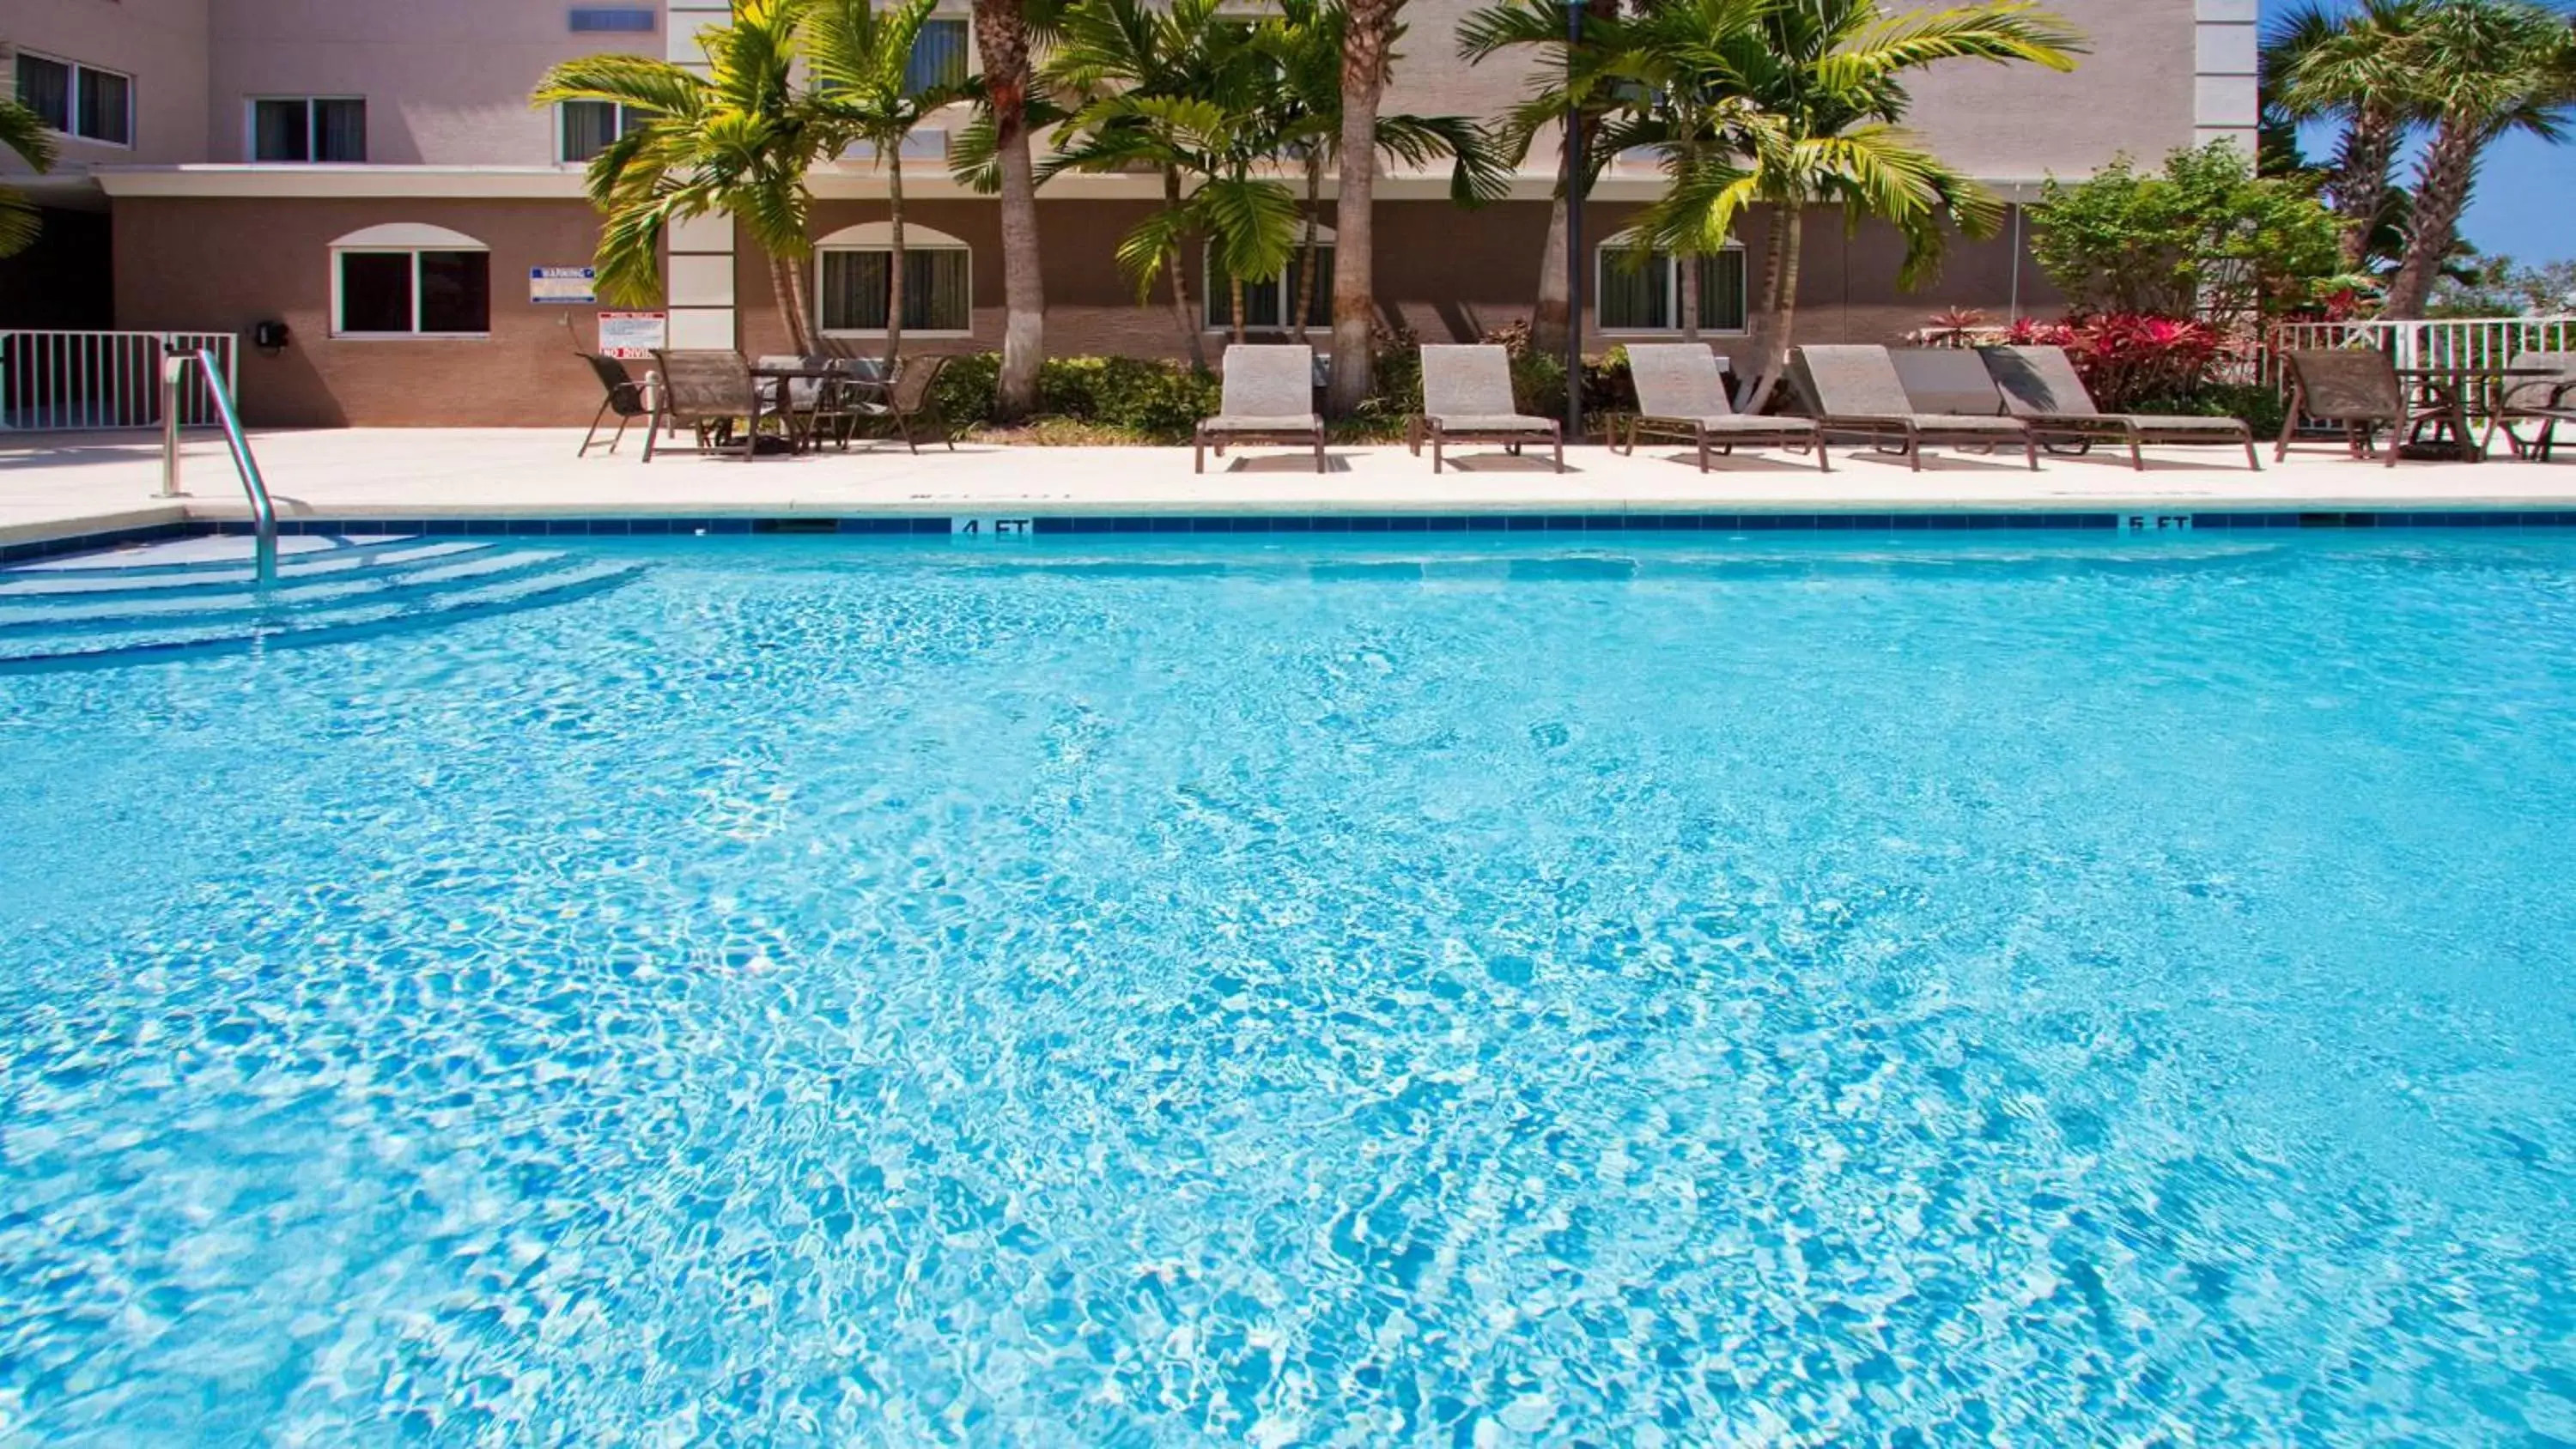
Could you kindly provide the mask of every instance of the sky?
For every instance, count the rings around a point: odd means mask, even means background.
[[[2463,235],[2483,252],[2507,254],[2527,264],[2576,258],[2576,186],[2576,142],[2553,147],[2528,136],[2514,134],[2492,145],[2461,227]],[[2331,131],[2303,138],[2310,155],[2321,158],[2331,150]],[[2261,11],[2267,24],[2293,7],[2284,0],[2262,0]],[[2576,0],[2545,0],[2559,10],[2576,10]]]

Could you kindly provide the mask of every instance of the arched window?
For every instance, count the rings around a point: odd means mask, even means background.
[[[1597,250],[1595,289],[1599,329],[1605,332],[1680,331],[1681,277],[1675,257],[1659,250],[1640,257],[1632,248],[1633,234],[1623,233],[1601,242]],[[1706,331],[1729,333],[1746,332],[1749,313],[1746,256],[1741,244],[1730,240],[1723,251],[1695,258],[1699,281],[1699,326]]]
[[[1281,277],[1245,281],[1245,319],[1247,330],[1284,331],[1293,325],[1304,248],[1302,225],[1299,244]],[[1335,250],[1333,229],[1318,225],[1315,238],[1313,294],[1307,317],[1309,327],[1331,326],[1331,280]],[[1231,281],[1211,247],[1203,251],[1203,274],[1206,278],[1205,325],[1210,330],[1230,330],[1232,325]]]
[[[331,243],[333,335],[347,337],[487,337],[490,327],[490,260],[487,246],[475,238],[441,227],[416,223],[397,223],[368,227]]]
[[[840,229],[817,243],[817,304],[821,331],[830,336],[879,336],[886,331],[891,289],[891,227],[885,222],[871,222]],[[905,289],[903,329],[908,335],[967,336],[972,332],[971,252],[964,240],[914,223],[905,227]]]

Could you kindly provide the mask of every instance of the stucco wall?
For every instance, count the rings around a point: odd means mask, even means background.
[[[571,34],[567,6],[518,0],[212,0],[207,128],[213,161],[245,161],[247,99],[263,95],[358,95],[368,99],[369,161],[386,164],[544,165],[556,160],[554,119],[528,107],[528,96],[547,67],[560,60],[601,52],[662,53],[662,35]]]
[[[12,0],[0,9],[0,44],[124,73],[133,78],[134,146],[127,148],[68,138],[62,142],[64,169],[76,171],[88,165],[171,164],[204,160],[209,0]],[[0,170],[24,173],[15,157],[0,151]],[[14,63],[0,69],[0,85],[14,86]]]

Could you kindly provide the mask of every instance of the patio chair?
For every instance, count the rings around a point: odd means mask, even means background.
[[[652,461],[655,438],[665,426],[686,424],[694,429],[702,452],[729,447],[735,420],[745,423],[739,456],[747,460],[754,456],[763,419],[771,415],[752,378],[749,363],[737,352],[726,350],[655,351],[658,385],[654,390],[654,409],[646,443],[645,462]]]
[[[786,402],[791,432],[813,441],[817,448],[827,430],[845,450],[853,421],[862,415],[855,404],[857,391],[832,377],[794,377],[786,380]],[[756,360],[755,368],[827,370],[836,373],[855,375],[856,359],[827,355],[779,355],[764,355]],[[774,390],[776,382],[763,384]]]
[[[585,457],[606,417],[613,413],[620,419],[606,450],[613,455],[630,423],[637,417],[649,417],[651,409],[643,383],[632,377],[619,360],[584,352],[581,357],[593,370],[603,389],[603,402],[594,417],[576,456]]]
[[[1435,475],[1443,471],[1445,447],[1452,443],[1500,443],[1515,457],[1525,442],[1542,439],[1553,446],[1555,472],[1565,472],[1562,427],[1556,419],[1520,414],[1514,401],[1508,353],[1499,345],[1428,345],[1421,348],[1423,410],[1407,423],[1407,443],[1417,457],[1426,438],[1430,444]]]
[[[896,365],[892,383],[883,386],[851,387],[848,391],[850,413],[854,418],[887,420],[913,453],[918,454],[917,430],[928,423],[938,424],[940,440],[954,452],[954,432],[938,412],[934,386],[952,359],[946,355],[932,354],[901,359]]]
[[[1708,472],[1711,444],[1729,455],[1737,443],[1814,447],[1821,472],[1831,472],[1828,454],[1816,421],[1806,418],[1745,416],[1734,411],[1722,378],[1725,362],[1700,344],[1631,344],[1626,349],[1639,403],[1638,411],[1627,420],[1625,453],[1633,455],[1641,435],[1686,442],[1695,447],[1699,472]]]
[[[2096,404],[2064,348],[2053,346],[1993,346],[1978,351],[2010,414],[2022,418],[2045,443],[2052,438],[2088,443],[2103,438],[2125,439],[2135,471],[2147,470],[2141,447],[2149,443],[2234,445],[2243,447],[2251,470],[2261,472],[2252,426],[2238,418],[2104,413]]]
[[[1212,446],[1221,459],[1228,444],[1260,442],[1311,445],[1318,474],[1327,470],[1323,422],[1313,407],[1313,353],[1308,345],[1230,345],[1223,355],[1220,412],[1199,422],[1194,430],[1194,472],[1204,472],[1205,453]]]
[[[2289,396],[2283,427],[2275,447],[2275,462],[2285,459],[2302,420],[2342,426],[2348,455],[2358,460],[2372,455],[2374,429],[2385,425],[2391,432],[2383,463],[2394,467],[2403,441],[2416,419],[2407,393],[2389,355],[2373,348],[2352,349],[2294,350],[2281,354]],[[2463,425],[2457,436],[2467,436]]]
[[[2035,434],[2020,419],[2002,416],[1999,394],[1990,414],[1972,415],[1924,412],[1915,405],[1888,349],[1872,345],[1821,345],[1796,348],[1792,355],[1792,376],[1814,410],[1820,434],[1863,437],[1874,450],[1900,452],[1914,471],[1921,471],[1921,450],[1927,444],[1992,447],[2019,443],[2033,472],[2039,467]]]
[[[2496,433],[2502,431],[2516,456],[2547,463],[2551,458],[2558,424],[2576,425],[2576,352],[2527,352],[2516,355],[2509,364],[2510,371],[2549,369],[2557,374],[2554,378],[2508,378],[2498,394],[2488,421],[2485,444],[2490,450]],[[2512,427],[2516,421],[2538,422],[2541,430],[2527,443]]]

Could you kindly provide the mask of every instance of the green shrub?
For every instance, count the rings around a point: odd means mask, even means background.
[[[2286,403],[2276,388],[2262,384],[2209,382],[2188,393],[2140,397],[2123,410],[2150,415],[2236,417],[2248,423],[2258,438],[2277,436],[2285,419]]]

